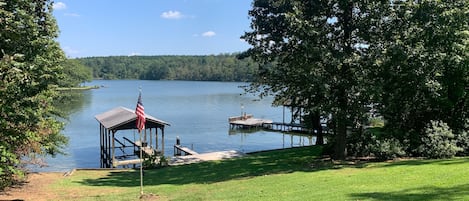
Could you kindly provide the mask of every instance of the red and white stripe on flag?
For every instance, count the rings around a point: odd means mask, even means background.
[[[146,120],[144,111],[144,107],[142,103],[141,97],[141,93],[140,92],[138,99],[136,108],[135,112],[137,116],[136,122],[136,126],[139,132],[144,129],[145,129],[145,124]]]

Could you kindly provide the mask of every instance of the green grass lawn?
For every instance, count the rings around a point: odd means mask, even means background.
[[[345,164],[335,164],[315,159],[321,152],[320,147],[300,148],[254,154],[243,158],[203,163],[149,170],[145,170],[144,181],[144,193],[157,195],[157,200],[469,200],[469,158],[457,158],[449,160],[412,160],[396,162]],[[139,170],[98,171],[86,171],[77,171],[71,176],[60,180],[49,188],[52,192],[58,194],[60,199],[71,200],[138,200],[140,189]]]

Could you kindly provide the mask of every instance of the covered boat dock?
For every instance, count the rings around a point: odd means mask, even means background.
[[[101,114],[95,116],[100,125],[100,142],[101,168],[113,168],[121,166],[140,164],[143,160],[138,153],[141,149],[146,156],[159,155],[164,156],[164,134],[165,126],[169,126],[170,124],[147,114],[145,114],[146,121],[145,124],[145,129],[139,133],[139,139],[135,138],[135,132],[137,132],[136,120],[137,118],[135,111],[124,107],[117,107]],[[124,136],[123,135],[120,141],[116,136],[116,132],[122,130],[134,130],[134,139],[132,140]]]

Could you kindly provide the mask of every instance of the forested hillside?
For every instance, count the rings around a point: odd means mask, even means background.
[[[257,65],[250,59],[238,60],[235,54],[222,54],[224,55],[198,56],[126,56],[96,57],[82,58],[76,59],[86,66],[92,68],[93,72],[93,77],[97,79],[133,79],[156,80],[179,80],[212,81],[251,81],[257,70]]]

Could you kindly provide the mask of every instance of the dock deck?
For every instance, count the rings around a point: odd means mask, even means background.
[[[241,152],[233,150],[229,150],[231,151],[223,151],[206,153],[190,155],[180,156],[176,156],[171,159],[169,163],[170,166],[182,165],[187,164],[202,162],[209,161],[220,160],[233,158],[245,156],[245,154]]]
[[[183,155],[197,155],[198,153],[193,150],[190,149],[186,147],[181,146],[176,144],[175,146],[174,144],[174,151],[175,155],[182,155],[182,153],[186,153]]]
[[[274,121],[267,119],[262,119],[254,118],[252,114],[248,114],[248,115],[229,117],[229,123],[231,129],[247,129],[258,128],[281,132],[292,132],[305,133],[314,134],[314,131],[303,124],[299,123],[274,122]]]
[[[245,154],[241,152],[233,150],[227,151],[220,151],[216,152],[204,153],[200,154],[193,150],[188,148],[188,147],[181,146],[180,144],[176,144],[174,145],[175,153],[174,151],[175,156],[170,160],[169,165],[173,166],[175,165],[179,165],[188,164],[207,161],[219,160],[232,158],[245,156]]]
[[[271,124],[274,122],[271,120],[254,118],[252,114],[248,114],[250,115],[237,116],[233,117],[229,117],[229,123],[232,129],[233,128],[241,128],[245,129],[262,127],[267,124]]]

